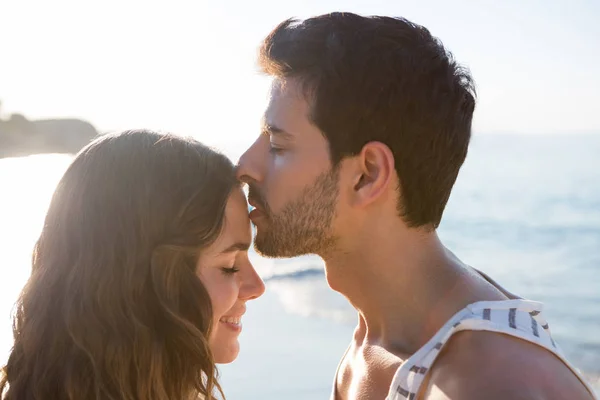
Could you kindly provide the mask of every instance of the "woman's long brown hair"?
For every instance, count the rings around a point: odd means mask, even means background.
[[[13,323],[14,345],[0,380],[0,398],[7,400],[57,399],[174,400],[204,398],[211,399],[217,391],[222,395],[208,342],[212,318],[210,298],[194,271],[199,250],[213,242],[221,231],[227,200],[236,183],[232,163],[224,156],[190,139],[147,131],[128,131],[103,137],[90,144],[77,155],[58,184],[50,205],[42,232],[34,250],[31,275],[19,298]]]

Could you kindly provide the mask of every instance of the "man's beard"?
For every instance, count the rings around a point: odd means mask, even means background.
[[[339,190],[338,186],[339,168],[333,168],[332,170],[322,174],[316,178],[313,184],[304,188],[297,198],[287,203],[280,212],[274,214],[260,192],[251,182],[249,186],[249,198],[253,200],[264,214],[268,221],[262,229],[258,228],[254,244],[255,250],[260,254],[266,257],[292,257],[309,254],[322,254],[332,249],[335,245],[336,239],[331,232],[331,226],[334,216]]]

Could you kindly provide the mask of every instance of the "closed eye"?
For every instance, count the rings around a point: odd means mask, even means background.
[[[279,154],[283,152],[284,150],[284,149],[277,147],[270,146],[269,151],[272,154]]]
[[[239,272],[239,268],[238,268],[234,266],[232,267],[223,267],[221,268],[222,272],[226,275],[232,275],[238,272]]]

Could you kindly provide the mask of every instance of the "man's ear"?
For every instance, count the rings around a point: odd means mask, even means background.
[[[393,183],[395,164],[393,155],[388,146],[380,142],[370,142],[363,146],[361,151],[356,157],[356,166],[353,191],[353,203],[357,206],[366,206],[374,202],[383,196],[388,191],[389,185]]]

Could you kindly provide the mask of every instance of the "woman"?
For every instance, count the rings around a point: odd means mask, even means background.
[[[129,131],[103,137],[90,144],[77,155],[58,184],[48,211],[43,229],[34,251],[31,276],[21,294],[14,322],[14,346],[0,382],[0,397],[5,400],[36,399],[211,399],[218,392],[223,395],[217,379],[216,363],[229,363],[235,359],[239,350],[240,317],[244,314],[246,301],[257,298],[264,292],[264,285],[249,261],[247,251],[252,239],[245,197],[235,177],[232,163],[224,156],[192,140],[146,131]]]

